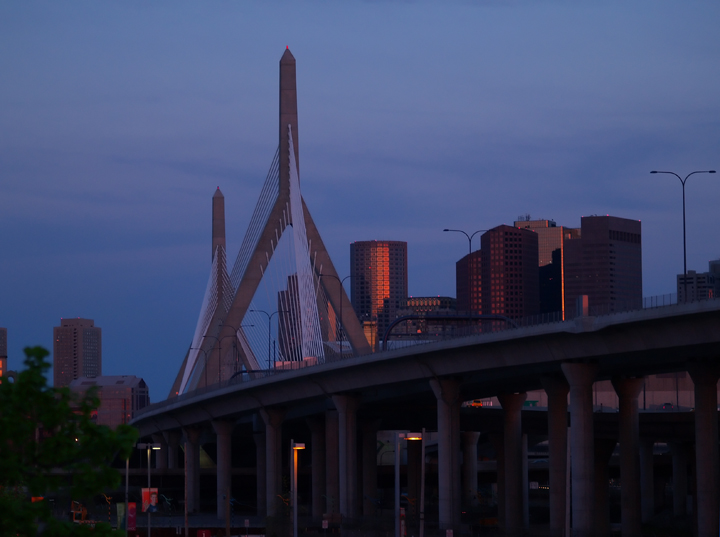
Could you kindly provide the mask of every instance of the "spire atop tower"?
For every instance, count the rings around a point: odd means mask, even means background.
[[[212,245],[211,262],[214,258],[218,246],[221,246],[223,251],[226,249],[225,223],[225,218],[224,197],[218,186],[212,198]]]
[[[280,188],[281,192],[289,192],[289,146],[288,125],[291,126],[293,144],[295,160],[299,176],[299,146],[296,75],[296,60],[287,47],[280,61],[279,96],[279,152]]]

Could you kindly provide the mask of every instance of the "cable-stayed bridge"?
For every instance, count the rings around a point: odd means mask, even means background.
[[[718,535],[720,512],[717,387],[720,376],[720,300],[573,319],[372,354],[300,191],[295,60],[287,49],[280,62],[280,103],[279,146],[232,270],[228,271],[224,219],[224,199],[218,188],[213,198],[211,271],[194,336],[168,400],[142,409],[132,423],[146,436],[161,444],[165,460],[157,465],[170,476],[180,477],[179,448],[182,438],[185,455],[184,478],[188,512],[201,510],[200,452],[203,445],[214,444],[216,458],[216,507],[219,520],[229,516],[225,500],[233,489],[233,443],[252,437],[256,452],[246,460],[256,489],[256,515],[279,516],[285,441],[301,438],[311,446],[308,505],[316,522],[326,513],[353,522],[377,515],[372,501],[379,489],[376,446],[378,430],[431,429],[437,446],[436,501],[429,516],[439,528],[463,532],[465,511],[478,487],[477,448],[479,433],[495,438],[498,519],[506,534],[517,535],[527,530],[527,422],[542,423],[532,434],[547,437],[551,535],[567,535],[566,513],[571,512],[573,536],[609,535],[608,513],[598,509],[608,488],[607,459],[618,441],[620,445],[623,535],[640,535],[640,525],[655,494],[652,478],[653,452],[640,447],[640,430],[653,442],[694,443],[695,518],[698,536]],[[638,397],[646,375],[688,371],[693,382],[695,408],[681,417],[695,426],[674,431],[665,418],[639,420]],[[596,433],[599,420],[593,409],[593,382],[610,379],[620,402],[610,428]],[[495,418],[461,411],[461,402],[497,395],[503,412]],[[528,391],[543,389],[547,395],[547,411],[531,418],[521,410]],[[679,479],[672,492],[685,506],[688,492]],[[271,347],[273,319],[276,323],[277,348]],[[292,370],[280,375],[264,375],[271,368]],[[412,473],[408,448],[407,483]],[[415,451],[416,468],[424,456]]]

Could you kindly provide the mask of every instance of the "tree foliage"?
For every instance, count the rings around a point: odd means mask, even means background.
[[[5,378],[0,385],[0,535],[30,536],[40,533],[51,536],[78,535],[86,534],[96,536],[113,534],[108,524],[99,525],[90,534],[90,528],[77,526],[70,521],[53,519],[48,501],[31,502],[31,497],[42,497],[66,490],[74,500],[86,498],[120,486],[121,474],[110,465],[117,456],[124,459],[130,456],[137,437],[137,430],[130,426],[122,425],[113,430],[105,426],[97,425],[91,418],[91,412],[100,405],[95,391],[89,391],[83,395],[75,394],[65,387],[48,387],[45,375],[50,366],[47,360],[48,351],[41,347],[24,348],[26,369],[19,374],[14,383]]]

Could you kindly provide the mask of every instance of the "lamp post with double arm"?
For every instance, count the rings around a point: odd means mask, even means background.
[[[481,232],[488,231],[487,229],[483,229],[475,231],[471,235],[466,232],[462,230],[454,229],[446,229],[448,228],[442,230],[445,232],[458,232],[464,234],[467,238],[469,242],[469,252],[471,255],[472,251],[472,238],[477,234]]]
[[[677,177],[682,186],[682,202],[683,224],[683,256],[684,272],[683,270],[684,278],[684,298],[686,302],[688,298],[687,293],[687,272],[686,249],[686,220],[685,197],[685,185],[689,177],[695,174],[706,173],[713,174],[717,172],[714,170],[701,170],[692,172],[683,178],[674,172],[653,170],[650,174],[668,174]]]
[[[339,353],[342,358],[343,350],[343,337],[344,333],[343,314],[343,299],[344,289],[343,285],[345,280],[351,278],[351,274],[341,279],[337,276],[332,274],[322,274],[322,273],[318,275],[320,278],[325,277],[331,277],[335,279],[339,282],[340,294],[339,316],[340,326],[340,331],[339,329],[340,337]]]
[[[216,340],[218,345],[218,382],[222,382],[221,353],[221,344],[222,340],[229,338],[233,338],[237,339],[237,335],[238,329],[232,325],[224,324],[224,326],[228,326],[234,330],[233,334],[219,338],[212,336],[203,336],[203,338],[211,338]],[[241,325],[240,328],[253,327],[255,325]],[[206,366],[206,372],[207,370],[207,364]]]
[[[270,314],[264,310],[254,309],[247,311],[251,312],[262,313],[266,315],[268,319],[268,358],[267,356],[268,370],[272,369],[271,368],[271,323],[272,317],[279,313],[289,313],[285,310],[278,310]]]

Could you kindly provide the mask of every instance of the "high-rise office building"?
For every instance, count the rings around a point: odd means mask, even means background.
[[[457,311],[472,314],[493,314],[516,318],[537,314],[539,310],[538,234],[533,231],[505,225],[500,225],[486,232],[481,237],[481,249],[467,255],[456,263],[456,277]]]
[[[720,259],[709,261],[709,273],[714,277],[715,283],[713,294],[714,298],[720,298]]]
[[[610,216],[590,216],[581,218],[581,238],[566,242],[564,247],[565,299],[565,310],[574,311],[577,297],[587,294],[589,310],[600,308],[604,312],[620,311],[640,307],[642,303],[642,268],[641,225],[640,221]]]
[[[682,274],[677,275],[677,289],[678,303],[690,301],[703,300],[720,297],[720,259],[709,261],[709,268],[708,272],[700,273],[696,273],[696,271],[688,270],[687,278]]]
[[[580,238],[580,229],[557,226],[553,220],[531,220],[529,214],[514,222],[515,228],[530,229],[538,234],[538,257],[540,285],[540,313],[547,313],[563,311],[565,286],[563,265],[565,241]]]
[[[395,319],[397,310],[401,308],[408,296],[407,243],[400,241],[358,241],[350,244],[351,301],[360,322],[377,322],[377,332],[379,341],[390,323]]]
[[[96,377],[102,375],[102,344],[101,329],[94,326],[94,321],[90,319],[74,318],[70,319],[61,319],[61,325],[53,328],[53,361],[54,387],[68,386],[74,380],[80,377]]]
[[[7,358],[7,328],[0,327],[0,357]]]
[[[482,255],[481,250],[477,250],[463,257],[463,258],[456,262],[456,308],[458,312],[473,314],[480,314],[482,311],[482,288],[481,283],[482,269]]]
[[[693,270],[688,270],[687,275],[681,274],[677,275],[677,291],[678,303],[690,302],[714,298],[715,294],[715,275],[709,272],[699,273]]]
[[[150,404],[149,389],[143,379],[130,375],[121,376],[100,376],[91,378],[81,377],[72,381],[69,386],[72,391],[82,394],[92,387],[97,388],[97,394],[101,404],[94,412],[97,424],[104,425],[114,428],[121,424],[127,424],[134,417],[136,412]]]
[[[6,374],[7,370],[7,328],[0,328],[0,377]]]
[[[513,318],[520,318],[537,314],[539,310],[538,236],[535,232],[506,225],[500,225],[486,232],[481,236],[482,265],[481,270],[482,302],[482,313],[501,315]]]

